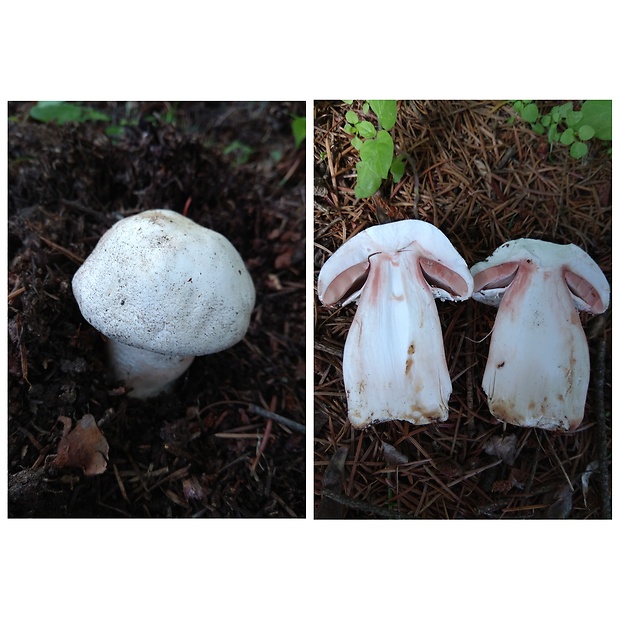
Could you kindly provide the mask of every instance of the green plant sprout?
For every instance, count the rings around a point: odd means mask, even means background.
[[[226,155],[234,154],[234,159],[233,166],[240,166],[247,163],[254,152],[254,149],[250,146],[238,140],[232,140],[223,150],[223,154]]]
[[[365,116],[371,109],[375,114],[379,122],[379,130],[369,120],[361,120],[353,110],[348,110],[345,115],[344,131],[353,136],[351,144],[360,153],[360,161],[356,164],[357,180],[355,187],[355,194],[357,198],[364,198],[372,196],[379,188],[383,180],[391,173],[395,182],[399,182],[404,174],[404,159],[402,155],[394,156],[394,143],[389,131],[396,124],[397,108],[395,100],[368,100],[362,104],[362,111]],[[353,100],[343,100],[350,105]]]
[[[548,140],[551,145],[559,143],[566,146],[570,146],[570,155],[576,159],[581,159],[587,154],[588,150],[587,142],[593,138],[611,142],[612,136],[612,100],[588,100],[583,103],[580,110],[574,110],[573,101],[554,106],[548,114],[541,114],[538,105],[531,100],[511,100],[512,106],[522,119],[530,124],[533,131],[541,135],[547,134]],[[611,147],[608,152],[611,153]]]

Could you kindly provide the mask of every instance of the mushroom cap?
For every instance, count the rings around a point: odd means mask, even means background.
[[[85,319],[105,336],[120,343],[166,355],[183,356],[215,353],[232,346],[244,337],[255,301],[254,285],[241,257],[231,243],[221,234],[203,227],[176,212],[168,210],[149,210],[122,220],[104,234],[93,251],[76,273],[72,283],[74,295]]]
[[[558,273],[564,280],[575,305],[578,310],[596,314],[604,312],[609,304],[610,291],[608,282],[600,268],[596,263],[584,250],[573,244],[562,245],[535,239],[519,239],[504,243],[488,258],[472,266],[471,273],[474,278],[474,287],[473,298],[477,301],[490,305],[499,306],[505,292],[514,279],[519,266],[528,267],[531,263],[539,272]]]
[[[324,305],[331,305],[337,303],[346,304],[358,299],[370,266],[369,258],[374,254],[383,253],[413,252],[417,255],[420,267],[427,281],[433,296],[441,300],[461,301],[471,297],[473,282],[467,265],[446,236],[432,224],[418,220],[404,220],[370,227],[351,238],[335,252],[325,263],[320,272],[317,284],[318,297]]]

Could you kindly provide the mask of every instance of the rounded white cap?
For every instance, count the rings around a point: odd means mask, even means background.
[[[76,273],[72,284],[74,294],[84,318],[107,337],[120,343],[166,355],[182,356],[210,354],[229,348],[242,339],[247,330],[255,300],[255,290],[250,276],[238,252],[226,238],[173,211],[167,210],[149,210],[120,221],[104,234],[91,254]]]

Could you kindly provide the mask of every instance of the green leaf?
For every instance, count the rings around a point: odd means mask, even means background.
[[[526,121],[532,123],[536,122],[538,120],[539,114],[538,106],[534,103],[530,103],[524,107],[521,113],[522,118]]]
[[[291,126],[292,131],[296,149],[302,144],[306,137],[306,117],[294,117]]]
[[[344,103],[349,104],[349,105],[353,103],[353,100],[342,100]]]
[[[368,121],[361,121],[356,125],[356,129],[358,130],[361,137],[366,138],[374,138],[377,132],[373,124]]]
[[[75,105],[62,102],[38,102],[30,111],[30,116],[36,120],[43,122],[56,122],[60,124],[72,121],[78,121],[82,115],[82,111],[80,107]]]
[[[354,111],[350,110],[345,113],[345,118],[347,122],[353,125],[358,124],[359,120],[358,116]]]
[[[250,157],[254,151],[252,147],[238,140],[232,140],[223,150],[224,155],[235,154],[234,165],[242,165],[248,162]]]
[[[588,148],[586,144],[582,142],[574,142],[570,149],[570,155],[575,159],[580,159],[586,155]]]
[[[558,111],[560,115],[561,118],[567,118],[568,114],[573,111],[573,104],[572,102],[568,102],[559,106],[558,107]]]
[[[124,132],[124,127],[123,127],[119,125],[111,125],[105,128],[105,134],[109,136],[114,138],[115,137],[117,138],[123,136]]]
[[[400,155],[394,159],[390,167],[390,171],[393,177],[395,183],[398,183],[402,178],[404,174],[405,162],[403,157],[404,156]]]
[[[343,128],[343,130],[347,133],[351,135],[353,135],[357,133],[357,129],[354,127],[347,123],[346,123]]]
[[[364,198],[372,196],[379,188],[381,183],[381,176],[377,174],[369,164],[365,161],[361,161],[356,164],[357,174],[357,182],[355,188],[355,194],[357,198]]]
[[[581,111],[568,111],[566,118],[566,123],[568,127],[572,127],[576,125],[581,119],[583,115]]]
[[[364,102],[362,106],[362,110],[364,115],[368,114],[369,109],[369,105],[368,102]]]
[[[98,111],[88,107],[83,109],[84,114],[81,120],[84,121],[99,121],[110,122],[111,118],[106,114]]]
[[[595,130],[595,137],[601,140],[612,140],[612,100],[587,100],[582,106],[581,111],[583,115],[581,123],[578,127],[582,125],[589,125]]]
[[[553,123],[549,128],[548,133],[548,139],[550,143],[553,143],[558,141],[559,137],[559,133],[557,127],[557,123]]]
[[[30,111],[30,116],[34,119],[43,122],[54,122],[61,124],[72,122],[97,121],[111,121],[108,116],[89,107],[63,102],[38,102]]]
[[[354,137],[351,141],[352,146],[358,150],[358,152],[361,148],[364,142],[358,137]]]
[[[382,130],[377,133],[377,138],[373,140],[368,140],[360,147],[360,158],[367,163],[370,169],[382,178],[386,179],[392,162],[394,149],[393,141],[390,135],[387,131]]]
[[[569,128],[564,131],[560,137],[560,142],[565,145],[569,145],[573,143],[575,139],[574,134],[574,130],[571,128]]]
[[[543,123],[534,123],[532,126],[532,130],[536,133],[542,136],[545,132],[545,127],[541,124]]]
[[[548,115],[545,115],[541,116],[540,121],[543,127],[549,127],[549,126],[551,122],[551,116],[547,114]]]
[[[595,133],[595,129],[589,125],[581,125],[577,130],[578,135],[581,140],[585,141],[589,140],[594,137]]]
[[[377,116],[382,128],[386,130],[390,130],[395,125],[397,112],[397,104],[396,100],[367,100],[370,106]]]
[[[516,112],[520,112],[524,107],[524,102],[520,100],[515,100],[513,104],[513,106]]]

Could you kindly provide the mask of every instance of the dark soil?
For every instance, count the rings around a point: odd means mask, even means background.
[[[107,122],[87,122],[62,125],[40,123],[29,118],[30,104],[9,104],[9,285],[8,468],[10,517],[305,517],[305,423],[305,204],[305,150],[294,146],[290,115],[305,116],[304,103],[100,103],[90,104],[125,125],[121,136],[107,137]],[[82,319],[71,289],[72,276],[105,231],[120,218],[153,208],[173,209],[227,236],[244,258],[256,286],[257,302],[246,338],[228,351],[197,358],[171,394],[143,402],[130,399],[106,370],[103,337]],[[103,475],[87,476],[79,469],[56,468],[52,462],[62,435],[61,415],[75,421],[92,413],[109,444],[109,462]],[[269,420],[263,412],[275,412],[298,425]]]
[[[496,309],[469,300],[463,303],[437,303],[452,386],[448,421],[420,427],[399,421],[381,423],[360,431],[350,427],[342,377],[342,351],[356,305],[326,309],[315,298],[315,515],[326,518],[413,518],[454,519],[561,518],[586,519],[611,517],[611,309],[599,317],[581,316],[590,347],[591,377],[583,424],[572,432],[560,433],[501,424],[490,413],[481,386]],[[527,237],[564,244],[573,242],[591,255],[611,283],[611,158],[604,143],[591,141],[587,157],[576,161],[561,144],[550,149],[546,136],[537,135],[501,101],[400,101],[393,136],[396,150],[407,154],[406,174],[397,185],[388,179],[371,199],[356,199],[354,192],[358,155],[343,127],[348,106],[341,102],[315,103],[314,168],[315,279],[326,259],[349,238],[369,226],[404,219],[421,219],[441,228],[470,266],[484,259],[505,241]],[[352,105],[360,118],[378,124],[372,112],[365,114],[360,101]],[[555,102],[540,102],[540,107],[548,112]]]

